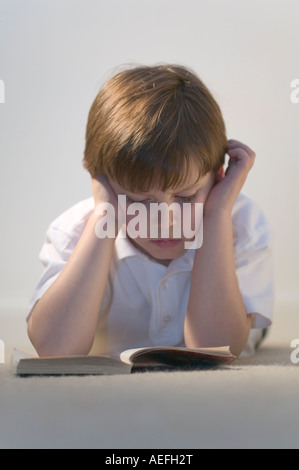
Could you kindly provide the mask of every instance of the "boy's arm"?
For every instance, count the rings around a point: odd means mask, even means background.
[[[192,275],[189,300],[185,322],[185,345],[190,348],[229,345],[233,354],[239,355],[246,345],[251,325],[251,317],[247,314],[239,287],[234,264],[233,235],[231,213],[235,201],[254,162],[255,154],[251,149],[240,142],[232,140],[228,142],[230,161],[225,177],[215,184],[209,194],[204,207],[203,232],[203,246],[196,251]]]
[[[109,238],[99,239],[96,235],[96,225],[101,217],[95,210],[87,223],[81,237],[67,263],[59,276],[35,305],[28,320],[28,334],[35,348],[40,356],[79,355],[88,354],[92,346],[98,320],[98,316],[105,287],[108,276],[115,238]],[[96,209],[100,202],[111,202],[116,208],[116,198],[114,192],[105,178],[101,177],[92,181]]]

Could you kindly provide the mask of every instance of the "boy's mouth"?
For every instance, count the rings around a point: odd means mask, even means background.
[[[155,240],[150,240],[157,246],[163,248],[171,248],[177,246],[181,241],[181,239],[159,239]]]

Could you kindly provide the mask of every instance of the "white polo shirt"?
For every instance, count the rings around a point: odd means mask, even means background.
[[[109,274],[100,311],[96,339],[92,353],[116,353],[126,349],[155,345],[184,346],[184,320],[187,307],[192,269],[195,250],[188,250],[179,258],[172,260],[168,266],[158,263],[135,248],[128,238],[117,237]],[[256,203],[247,196],[241,193],[237,199],[232,212],[235,264],[239,285],[248,314],[254,314],[252,329],[263,329],[271,325],[274,290],[270,232],[266,218]],[[44,270],[30,301],[29,314],[37,300],[41,297],[62,271],[77,243],[94,208],[94,198],[89,198],[75,205],[61,215],[50,224],[40,253],[40,257]]]

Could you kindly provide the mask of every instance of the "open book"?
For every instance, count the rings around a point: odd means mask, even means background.
[[[119,358],[107,356],[80,356],[46,357],[41,358],[31,356],[15,349],[12,359],[12,367],[15,374],[23,376],[28,375],[104,375],[127,374],[144,371],[157,370],[174,370],[211,368],[224,364],[229,364],[236,358],[231,354],[229,347],[194,349],[189,349],[181,347],[148,347],[128,350],[121,353]]]

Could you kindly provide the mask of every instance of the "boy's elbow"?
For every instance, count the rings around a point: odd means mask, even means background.
[[[185,343],[187,348],[194,348],[217,347],[229,346],[231,354],[237,357],[242,353],[245,348],[247,344],[250,332],[251,326],[251,318],[248,314],[242,322],[234,331],[231,329],[224,334],[216,334],[216,332],[210,334],[208,338],[199,334],[194,334],[194,329],[191,329],[190,326],[185,323]]]
[[[72,342],[64,340],[60,341],[57,340],[57,336],[54,336],[46,332],[43,333],[34,322],[34,315],[31,314],[28,320],[27,329],[27,333],[29,338],[39,357],[55,357],[70,356],[79,355],[84,356],[88,355],[92,347],[92,342],[84,343],[84,345],[82,341],[72,341]]]
[[[51,351],[51,347],[46,340],[42,338],[41,334],[39,334],[38,330],[34,327],[32,319],[32,315],[28,320],[27,331],[28,336],[39,357],[47,357],[52,356],[54,355],[52,349]]]
[[[251,318],[249,314],[246,318],[246,319],[245,323],[243,327],[238,333],[235,337],[235,339],[230,346],[230,350],[233,355],[237,357],[242,353],[246,346],[248,341],[251,328]]]
[[[77,356],[87,356],[91,350],[91,346],[87,346],[77,345],[73,346],[66,343],[60,345],[55,343],[48,338],[43,338],[35,332],[31,330],[30,326],[28,324],[28,334],[29,338],[39,357],[54,357]]]

